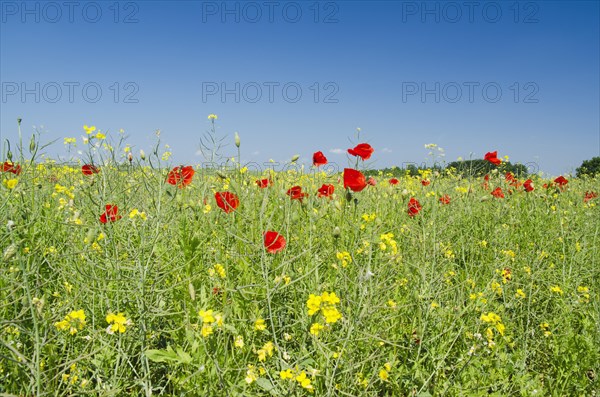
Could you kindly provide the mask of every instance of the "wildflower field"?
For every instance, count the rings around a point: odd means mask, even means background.
[[[326,172],[328,161],[323,152],[301,154],[312,159],[312,167],[295,167],[293,158],[284,170],[253,170],[244,163],[238,136],[234,142],[239,154],[218,169],[168,163],[169,154],[158,141],[152,153],[134,153],[121,134],[115,138],[86,126],[84,141],[68,137],[64,143],[85,148],[79,164],[62,165],[39,157],[43,150],[36,136],[3,162],[0,191],[0,395],[5,396],[306,396],[600,396],[600,300],[600,241],[599,178],[520,176],[503,172],[504,162],[494,151],[484,156],[496,169],[484,176],[462,176],[450,170],[422,169],[418,176],[364,175],[369,160],[378,150],[358,140],[338,172]]]

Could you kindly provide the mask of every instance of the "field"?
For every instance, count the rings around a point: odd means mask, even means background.
[[[169,153],[158,143],[152,153],[134,155],[127,145],[88,128],[80,165],[57,164],[40,157],[38,141],[3,165],[0,195],[0,396],[147,396],[160,394],[179,396],[600,396],[600,299],[600,216],[597,196],[600,178],[546,179],[533,175],[527,189],[522,178],[506,176],[501,162],[486,178],[423,169],[418,176],[402,176],[390,182],[391,176],[380,173],[370,185],[356,170],[364,171],[368,148],[358,145],[345,172],[323,172],[323,159],[315,155],[316,167],[294,167],[294,158],[285,171],[247,169],[239,154],[217,170],[181,167],[168,163]]]

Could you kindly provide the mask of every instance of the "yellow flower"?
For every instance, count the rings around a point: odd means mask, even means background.
[[[203,213],[206,214],[210,212],[211,210],[211,206],[210,204],[206,204],[203,209]]]
[[[266,325],[264,319],[260,318],[256,320],[254,325],[254,329],[258,331],[262,331],[266,330]]]
[[[209,336],[213,333],[213,329],[212,325],[208,324],[203,324],[202,328],[201,329],[201,335],[205,338]]]
[[[389,377],[389,373],[385,369],[381,369],[379,372],[379,378],[383,381],[387,381]]]
[[[14,189],[16,186],[18,182],[18,180],[16,179],[10,179],[8,180],[4,180],[3,183],[8,189]]]
[[[246,383],[251,384],[258,379],[258,374],[257,374],[254,366],[252,365],[248,365],[248,368],[245,379]]]
[[[307,306],[309,310],[307,315],[313,315],[319,311],[320,309],[321,304],[322,300],[321,296],[313,295],[315,294],[310,294],[307,302]]]
[[[310,333],[313,335],[318,336],[320,332],[320,331],[324,329],[324,326],[319,323],[313,323],[310,328]]]
[[[102,133],[98,132],[96,135],[96,138],[100,140],[102,140],[106,139],[106,135]]]
[[[238,335],[235,339],[234,344],[235,347],[241,349],[244,347],[244,340],[242,336]]]
[[[268,342],[263,345],[263,347],[256,352],[258,356],[259,361],[265,361],[267,356],[271,357],[273,354],[274,346],[272,342]]]
[[[517,289],[515,296],[522,299],[526,297],[526,295],[523,291],[522,289]]]
[[[337,259],[341,261],[342,265],[342,267],[346,268],[348,264],[352,263],[352,258],[350,254],[346,251],[342,251],[344,252],[337,252],[336,255]]]
[[[226,278],[226,273],[224,267],[220,264],[216,264],[214,267],[215,272],[219,275],[220,278]]]
[[[395,309],[397,308],[397,303],[393,300],[388,300],[388,302],[387,303],[390,308]]]
[[[219,117],[215,114],[209,114],[208,117],[209,120],[215,120]]]
[[[86,317],[83,309],[77,311],[73,311],[65,316],[64,320],[55,323],[54,326],[59,330],[64,331],[68,330],[71,335],[72,335],[78,332],[78,330],[82,330],[86,323]]]
[[[550,289],[551,291],[560,294],[558,295],[563,295],[564,292],[563,291],[559,286],[552,286]]]
[[[201,310],[200,312],[199,310],[199,316],[201,317],[204,324],[210,323],[214,323],[216,321],[214,316],[213,315],[213,310],[209,310],[205,311]]]
[[[284,370],[280,371],[280,378],[283,380],[289,379],[289,380],[293,379],[293,373],[291,369],[286,369],[288,370]]]
[[[76,142],[76,138],[69,137],[65,137],[67,138],[64,138],[64,144],[66,145],[71,144],[75,144]]]
[[[302,371],[295,379],[302,387],[310,391],[314,389],[311,383],[311,380],[309,379],[304,371]]]
[[[110,313],[106,316],[106,320],[109,325],[107,331],[110,335],[116,332],[123,333],[126,331],[126,325],[130,325],[130,321],[126,319],[123,313],[114,314]]]
[[[96,127],[94,126],[89,127],[86,125],[83,126],[83,127],[86,132],[86,134],[90,135],[92,133],[96,130]]]

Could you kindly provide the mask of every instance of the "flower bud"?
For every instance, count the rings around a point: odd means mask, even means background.
[[[36,147],[35,137],[33,134],[30,141],[29,149],[30,153],[33,153],[35,151]]]
[[[295,155],[291,158],[291,162],[293,163],[297,161],[298,160],[300,156],[297,154]]]
[[[239,148],[241,143],[240,138],[238,132],[235,132],[235,143],[236,147],[238,147]]]
[[[336,226],[333,231],[332,233],[333,237],[337,239],[338,238],[340,237],[341,233],[340,227]]]
[[[144,150],[140,150],[140,157],[143,161],[144,159],[145,161],[146,157]]]

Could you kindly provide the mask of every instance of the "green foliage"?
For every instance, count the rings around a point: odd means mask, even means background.
[[[583,161],[582,165],[576,169],[576,173],[577,177],[590,176],[594,176],[600,174],[600,157],[594,157],[591,159]]]
[[[492,170],[497,169],[504,173],[511,172],[518,178],[522,178],[527,177],[528,174],[526,165],[520,164],[513,164],[509,162],[503,162],[498,166],[495,165],[486,160],[480,159],[476,159],[472,160],[456,161],[448,163],[446,169],[454,169],[456,174],[465,177],[479,177],[490,173]]]

